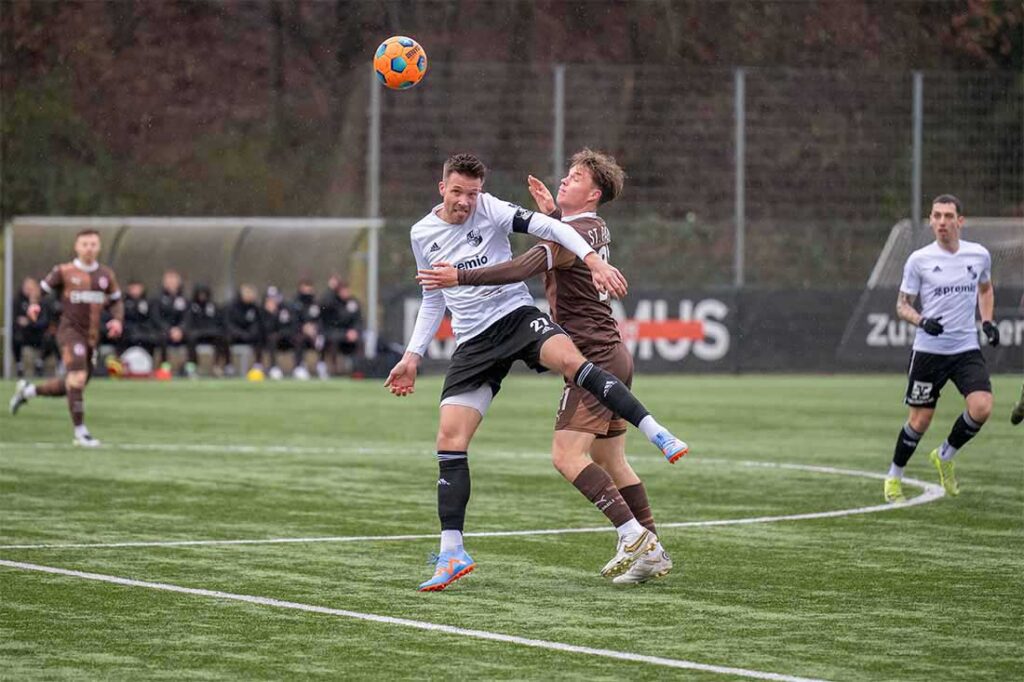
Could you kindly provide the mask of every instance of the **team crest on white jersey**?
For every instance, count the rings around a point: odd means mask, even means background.
[[[479,230],[471,230],[467,235],[467,241],[474,247],[478,246],[482,243],[483,239],[481,234]]]

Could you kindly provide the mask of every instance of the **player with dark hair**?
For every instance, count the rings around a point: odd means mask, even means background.
[[[84,390],[91,376],[96,348],[100,338],[100,319],[104,308],[109,308],[112,316],[105,326],[111,338],[118,338],[123,330],[124,308],[116,278],[110,268],[99,263],[97,259],[100,251],[100,236],[96,230],[83,230],[76,236],[74,248],[77,257],[70,262],[56,265],[41,283],[42,291],[49,295],[61,290],[62,313],[57,332],[57,338],[63,362],[67,371],[65,378],[57,378],[35,385],[21,379],[9,404],[13,416],[24,403],[37,396],[54,397],[66,396],[74,430],[73,444],[86,447],[96,447],[101,443],[90,434],[84,423]],[[30,319],[36,319],[40,312],[41,306],[37,303],[30,306],[27,312]]]
[[[385,384],[398,397],[412,394],[420,360],[441,323],[445,308],[450,308],[457,346],[447,373],[441,398],[437,448],[439,466],[438,509],[442,532],[434,576],[419,586],[422,591],[442,590],[477,566],[463,547],[463,526],[470,493],[468,446],[490,404],[515,360],[521,360],[536,371],[553,370],[595,396],[599,403],[641,429],[672,463],[689,451],[687,445],[661,426],[618,378],[586,359],[559,326],[533,305],[533,299],[524,282],[494,286],[423,291],[423,299],[405,355],[392,370]],[[622,297],[626,292],[626,279],[608,263],[569,225],[510,204],[482,191],[486,169],[476,157],[464,153],[447,159],[438,188],[443,201],[411,228],[412,247],[419,270],[427,270],[432,262],[447,261],[462,270],[511,261],[510,232],[528,233],[564,245],[587,266],[596,291]],[[618,576],[657,545],[657,537],[630,515],[617,529],[619,538],[616,554],[601,571],[604,576]]]
[[[1000,339],[999,328],[993,323],[994,291],[991,279],[991,257],[985,246],[959,238],[965,223],[961,202],[953,195],[943,194],[933,200],[929,221],[936,241],[911,253],[905,266],[896,309],[900,318],[918,327],[910,360],[905,401],[909,408],[909,417],[898,435],[891,466],[884,484],[884,499],[889,502],[903,502],[902,479],[904,469],[930,424],[943,386],[950,379],[965,398],[966,406],[943,443],[928,455],[946,492],[954,496],[960,494],[952,459],[980,430],[991,414],[993,399],[989,372],[980,349],[974,311],[980,311],[983,332],[991,346],[998,346]],[[919,295],[922,306],[920,313],[913,305]]]
[[[456,269],[450,263],[439,262],[430,270],[420,272],[418,279],[427,290],[443,287],[493,285],[518,282],[543,273],[552,319],[565,330],[582,353],[590,360],[613,374],[627,387],[632,386],[633,358],[624,346],[607,295],[596,290],[586,267],[572,251],[545,240],[510,262],[473,269]],[[627,422],[604,406],[592,395],[567,378],[557,414],[552,449],[553,464],[560,473],[603,512],[614,527],[634,518],[654,535],[657,531],[644,485],[624,456]],[[529,175],[529,188],[540,211],[572,226],[607,261],[610,256],[611,232],[597,212],[599,206],[620,196],[626,175],[613,157],[585,148],[572,157],[569,171],[558,187],[557,205],[544,183]],[[638,583],[667,574],[672,568],[672,560],[659,543],[654,550],[636,561],[626,572],[612,579],[616,583]]]

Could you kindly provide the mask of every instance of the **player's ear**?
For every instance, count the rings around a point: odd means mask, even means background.
[[[444,180],[438,182],[438,184],[439,194],[443,197],[445,193],[445,184]]]

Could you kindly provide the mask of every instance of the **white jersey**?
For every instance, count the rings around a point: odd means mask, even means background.
[[[469,218],[461,225],[448,223],[438,216],[439,204],[411,228],[411,243],[418,269],[428,269],[435,263],[445,261],[460,269],[477,268],[510,261],[513,257],[508,235],[513,231],[530,233],[539,237],[561,243],[582,258],[594,251],[572,228],[547,216],[535,213],[482,192]],[[463,286],[423,292],[423,300],[407,350],[423,355],[442,320],[445,306],[452,312],[452,328],[458,345],[481,333],[498,320],[520,307],[534,304],[534,298],[524,282],[490,286]]]
[[[991,256],[985,247],[977,243],[961,240],[957,253],[950,253],[934,242],[912,253],[906,263],[900,290],[905,293],[920,296],[923,317],[939,319],[945,330],[938,336],[929,335],[922,329],[917,330],[913,347],[915,351],[946,355],[950,355],[979,348],[975,313],[978,305],[978,284],[991,281]]]

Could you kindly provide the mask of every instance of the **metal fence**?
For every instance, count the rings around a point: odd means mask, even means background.
[[[923,210],[931,195],[952,191],[964,201],[968,215],[1024,216],[1024,76],[1005,72],[861,72],[772,68],[696,70],[653,66],[613,65],[434,64],[424,84],[410,92],[379,92],[380,120],[380,213],[390,221],[385,236],[396,251],[408,252],[406,228],[436,202],[441,160],[453,151],[474,151],[489,165],[488,190],[511,200],[529,202],[524,179],[529,172],[555,184],[569,155],[584,145],[614,153],[630,175],[623,198],[602,210],[615,230],[614,259],[638,285],[841,288],[863,284],[893,224]],[[383,281],[408,277],[410,258],[393,252],[384,266]]]

